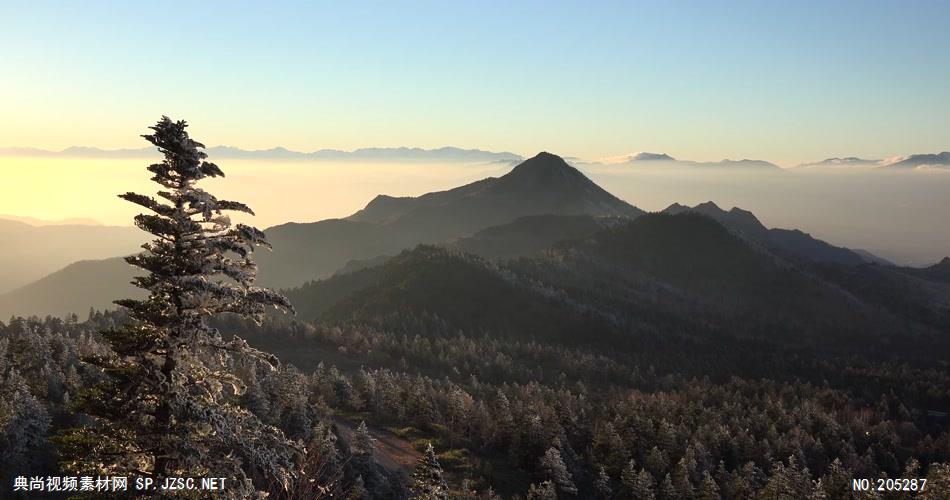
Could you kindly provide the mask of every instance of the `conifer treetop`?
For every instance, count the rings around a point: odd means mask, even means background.
[[[196,186],[201,180],[225,175],[217,165],[207,161],[202,144],[188,137],[186,121],[173,121],[164,115],[144,138],[159,149],[165,159],[146,168],[160,187],[155,197],[129,192],[118,196],[147,210],[134,218],[135,225],[155,237],[143,245],[144,252],[125,258],[128,263],[147,272],[131,282],[149,293],[145,300],[125,299],[114,302],[127,309],[131,320],[123,327],[101,332],[112,348],[111,353],[86,360],[101,369],[106,378],[78,401],[84,412],[98,419],[98,430],[76,429],[63,440],[68,467],[76,469],[97,470],[107,473],[136,473],[160,477],[210,475],[233,477],[238,483],[232,491],[235,498],[256,497],[257,490],[245,472],[249,465],[286,486],[297,475],[295,460],[303,448],[232,401],[247,389],[234,368],[241,363],[262,363],[271,369],[277,369],[277,358],[254,349],[238,337],[227,338],[207,321],[225,312],[260,322],[269,306],[292,312],[291,302],[277,292],[254,286],[257,270],[252,254],[258,247],[269,247],[262,231],[244,224],[232,225],[228,212],[254,213],[241,202],[222,200]]]

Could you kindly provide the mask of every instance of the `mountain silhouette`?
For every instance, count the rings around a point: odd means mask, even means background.
[[[911,169],[924,166],[939,167],[950,167],[950,152],[945,151],[937,154],[916,154],[884,161],[884,166],[889,169]]]
[[[112,301],[122,298],[142,298],[145,293],[129,284],[133,277],[145,273],[130,266],[120,257],[108,259],[78,261],[43,278],[5,294],[0,294],[0,317],[7,318],[14,314],[26,317],[32,315],[42,317],[48,315],[63,316],[72,312],[84,316],[90,307],[103,310],[116,308]]]
[[[627,161],[630,162],[657,161],[678,161],[670,155],[662,153],[638,152],[627,157]]]
[[[874,167],[880,165],[880,160],[872,160],[855,157],[847,157],[841,158],[836,157],[832,158],[828,158],[817,162],[805,163],[801,164],[796,168],[837,168]]]
[[[901,268],[901,270],[910,275],[915,276],[932,281],[938,281],[948,283],[950,283],[950,257],[945,257],[940,261],[930,266],[919,268]]]
[[[711,218],[740,235],[765,246],[785,256],[825,264],[858,265],[874,260],[873,256],[865,256],[849,249],[838,247],[817,239],[799,230],[768,228],[761,223],[753,213],[736,207],[726,211],[710,201],[691,207],[674,204],[663,211],[667,213],[674,214],[689,212],[695,212]]]
[[[501,177],[485,179],[450,190],[426,194],[418,197],[400,197],[378,196],[363,209],[348,218],[302,224],[285,224],[267,229],[266,233],[275,250],[258,256],[261,283],[271,287],[286,288],[299,285],[308,280],[329,276],[350,261],[392,255],[421,243],[439,243],[471,235],[482,229],[510,222],[520,217],[535,215],[580,215],[626,217],[638,217],[642,211],[607,192],[559,157],[545,152],[523,162]]]
[[[498,264],[459,252],[427,245],[407,250],[381,264],[307,284],[287,292],[302,317],[330,323],[359,323],[407,334],[453,335],[460,330],[469,335],[490,335],[591,345],[628,343],[630,332],[649,333],[677,332],[698,335],[761,335],[798,341],[830,342],[861,337],[871,343],[876,335],[916,331],[930,324],[905,316],[903,310],[892,311],[877,302],[861,300],[822,276],[805,270],[723,227],[712,218],[690,211],[675,215],[659,213],[617,222],[590,235],[560,243],[547,252]],[[944,289],[937,287],[914,296],[916,301]]]
[[[625,163],[632,165],[661,166],[667,166],[688,168],[693,167],[699,167],[711,169],[723,169],[738,170],[742,169],[757,170],[781,170],[781,167],[769,161],[744,159],[738,160],[724,159],[718,162],[710,161],[706,162],[686,160],[679,160],[665,153],[652,153],[642,152],[627,156]]]
[[[39,279],[77,260],[105,258],[132,253],[146,240],[145,234],[137,228],[80,224],[54,224],[34,225],[19,221],[0,218],[0,268],[0,294],[4,293]]]
[[[333,276],[335,280],[359,280],[353,276],[391,261],[390,257],[421,244],[441,244],[450,252],[475,254],[491,260],[522,258],[543,259],[549,254],[568,251],[561,257],[587,253],[592,249],[578,243],[599,239],[645,216],[642,211],[608,193],[556,155],[542,153],[518,165],[504,176],[484,179],[453,189],[412,197],[379,196],[349,218],[284,224],[264,230],[275,250],[257,253],[261,285],[285,289]],[[717,288],[748,274],[769,275],[757,268],[729,267],[729,262],[753,250],[758,259],[785,262],[784,266],[862,266],[867,260],[856,253],[825,243],[799,231],[767,228],[750,212],[736,208],[726,211],[709,202],[692,207],[673,204],[664,212],[690,217],[679,219],[650,218],[654,225],[632,225],[629,234],[664,244],[650,248],[633,239],[597,247],[641,254],[650,249],[654,253],[637,261],[620,261],[607,265],[617,277],[650,271],[659,287],[641,296],[645,303],[662,304],[664,293],[674,289],[690,291],[686,296],[672,294],[667,300],[703,301],[702,294],[723,295],[725,289]],[[0,315],[27,312],[60,314],[71,308],[82,314],[91,306],[108,306],[112,300],[134,293],[127,279],[132,270],[119,259],[79,262],[32,284],[0,296]],[[85,284],[98,274],[122,278],[102,283],[103,289],[92,294]],[[705,274],[709,288],[704,291],[677,279],[700,278]],[[732,237],[724,241],[705,224],[683,222],[699,217]],[[687,249],[691,254],[669,269],[661,267]],[[671,224],[677,228],[679,240],[667,238],[661,229]],[[601,253],[591,254],[591,262],[612,262]],[[845,275],[840,281],[847,284],[864,280]],[[671,275],[680,268],[687,271],[680,277]],[[701,262],[705,266],[701,272],[693,272]],[[713,239],[707,241],[697,236],[705,234]],[[729,245],[716,250],[723,241]],[[755,293],[766,293],[760,286]]]

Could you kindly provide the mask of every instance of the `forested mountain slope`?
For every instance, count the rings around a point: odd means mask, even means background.
[[[478,335],[489,333],[529,340],[536,339],[576,342],[580,339],[599,344],[627,333],[653,334],[726,335],[739,338],[762,337],[783,341],[844,343],[857,338],[873,344],[890,335],[935,334],[930,322],[914,320],[854,294],[822,276],[737,237],[711,219],[692,213],[679,215],[653,214],[601,229],[588,237],[568,240],[541,254],[496,264],[460,252],[432,247],[418,247],[376,266],[314,282],[289,292],[302,318],[338,323],[361,323],[387,326],[403,332],[410,329],[399,321],[411,316],[437,318],[446,325],[441,331],[459,330]]]

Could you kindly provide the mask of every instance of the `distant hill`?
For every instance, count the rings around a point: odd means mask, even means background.
[[[677,160],[671,156],[665,153],[638,152],[628,156],[627,161],[630,162],[661,161],[668,161],[672,162]]]
[[[4,293],[39,279],[73,262],[88,259],[100,259],[133,253],[146,239],[144,233],[136,228],[128,227],[71,224],[34,226],[20,221],[0,219],[0,268],[0,293]]]
[[[691,207],[674,204],[663,211],[671,214],[694,212],[710,217],[737,233],[784,255],[824,264],[858,265],[874,260],[866,251],[863,255],[849,249],[838,247],[817,239],[799,230],[778,229],[765,227],[751,212],[734,207],[727,212],[711,201]]]
[[[944,152],[933,154],[916,154],[903,157],[898,157],[883,161],[882,165],[886,168],[894,170],[904,170],[927,166],[927,167],[950,168],[950,152]]]
[[[945,257],[939,262],[928,267],[918,268],[903,267],[899,269],[906,274],[932,281],[936,281],[950,283],[950,257]]]
[[[70,218],[58,220],[48,220],[25,216],[21,216],[6,214],[0,214],[0,220],[6,220],[20,222],[33,226],[78,225],[102,226],[100,222],[90,218]]]
[[[888,266],[897,266],[893,262],[887,259],[881,257],[870,252],[866,250],[860,249],[856,249],[852,248],[850,250],[865,259],[866,262]]]
[[[4,294],[0,294],[0,319],[4,320],[12,315],[28,316],[35,315],[42,317],[47,315],[64,316],[70,313],[76,313],[83,317],[90,307],[101,309],[114,309],[113,301],[120,298],[144,296],[144,292],[135,288],[129,283],[133,277],[140,274],[120,257],[110,259],[81,261],[72,264],[33,283]]]
[[[625,159],[624,163],[632,165],[684,167],[685,168],[698,167],[710,169],[718,169],[764,171],[772,170],[780,171],[781,167],[773,163],[762,160],[754,160],[746,159],[736,160],[724,159],[717,162],[711,161],[705,162],[685,160],[679,160],[665,153],[654,153],[643,152],[630,155]]]
[[[576,215],[638,217],[642,211],[608,193],[558,156],[546,152],[521,163],[504,176],[486,179],[453,189],[414,197],[379,196],[350,218],[303,224],[285,224],[265,230],[275,250],[258,256],[261,283],[271,287],[285,288],[297,286],[305,281],[330,275],[351,260],[369,259],[382,255],[392,255],[421,243],[437,243],[471,235],[485,228],[510,222],[520,217],[535,215]]]
[[[880,165],[881,160],[873,160],[854,157],[846,157],[842,158],[834,157],[815,162],[801,164],[797,168],[864,168],[875,167]]]
[[[941,280],[950,281],[950,257],[944,257],[940,262],[926,268],[925,269],[925,275]]]

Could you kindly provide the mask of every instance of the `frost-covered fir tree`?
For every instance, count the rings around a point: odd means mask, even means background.
[[[378,473],[374,452],[375,445],[373,443],[373,439],[364,420],[362,421],[353,434],[353,439],[350,446],[352,455],[351,465],[357,474],[363,477],[363,481],[370,486],[374,486],[378,483],[377,479]]]
[[[649,472],[642,468],[638,472],[630,474],[625,468],[625,476],[622,481],[627,498],[639,500],[652,500],[656,498],[656,483],[654,478]]]
[[[45,407],[31,394],[25,381],[16,370],[10,370],[9,374],[0,386],[0,479],[7,479],[6,475],[35,473],[39,471],[38,466],[42,465],[48,451],[47,433],[50,427],[51,419]]]
[[[411,489],[413,499],[428,500],[444,500],[448,498],[448,487],[444,477],[442,468],[437,459],[434,447],[429,442],[423,455],[418,461],[415,469],[412,474],[412,482]]]
[[[356,479],[352,485],[349,489],[347,493],[346,500],[365,500],[369,498],[369,493],[366,489],[362,476],[360,474]]]
[[[613,495],[613,489],[611,485],[611,480],[604,467],[600,466],[598,475],[594,482],[594,490],[598,496],[598,498],[605,499],[610,499]]]
[[[721,498],[720,491],[718,485],[708,471],[704,471],[702,480],[699,486],[699,489],[697,493],[697,500],[720,500]]]
[[[111,345],[112,352],[85,360],[100,369],[106,380],[76,399],[80,409],[95,418],[98,426],[70,430],[60,441],[67,470],[85,474],[230,477],[228,495],[247,498],[258,494],[247,473],[249,469],[271,481],[287,485],[294,475],[295,456],[300,448],[275,428],[262,424],[256,416],[234,404],[246,387],[235,373],[240,363],[260,363],[273,370],[277,360],[248,346],[244,340],[226,337],[207,323],[209,319],[224,312],[260,321],[268,306],[289,311],[293,308],[283,295],[254,286],[256,267],[252,258],[255,248],[268,246],[263,233],[254,227],[232,223],[227,212],[254,213],[240,202],[221,200],[197,186],[200,181],[225,175],[218,166],[205,160],[204,146],[189,137],[186,123],[163,117],[144,138],[158,149],[165,159],[148,167],[159,187],[156,197],[128,192],[119,197],[148,210],[134,218],[136,226],[154,236],[142,253],[126,258],[128,263],[147,272],[132,283],[148,292],[147,299],[115,301],[129,312],[130,321],[125,326],[101,333]]]
[[[559,491],[571,495],[576,495],[578,491],[571,474],[567,468],[558,449],[552,446],[545,453],[541,460],[540,467],[545,478],[553,482]]]
[[[665,500],[678,498],[678,494],[669,474],[666,474],[659,487],[660,497]],[[735,497],[738,498],[751,498],[751,494],[747,497]]]
[[[623,467],[620,478],[621,487],[629,493],[637,483],[639,471],[637,467],[635,459],[630,459],[627,464]]]

